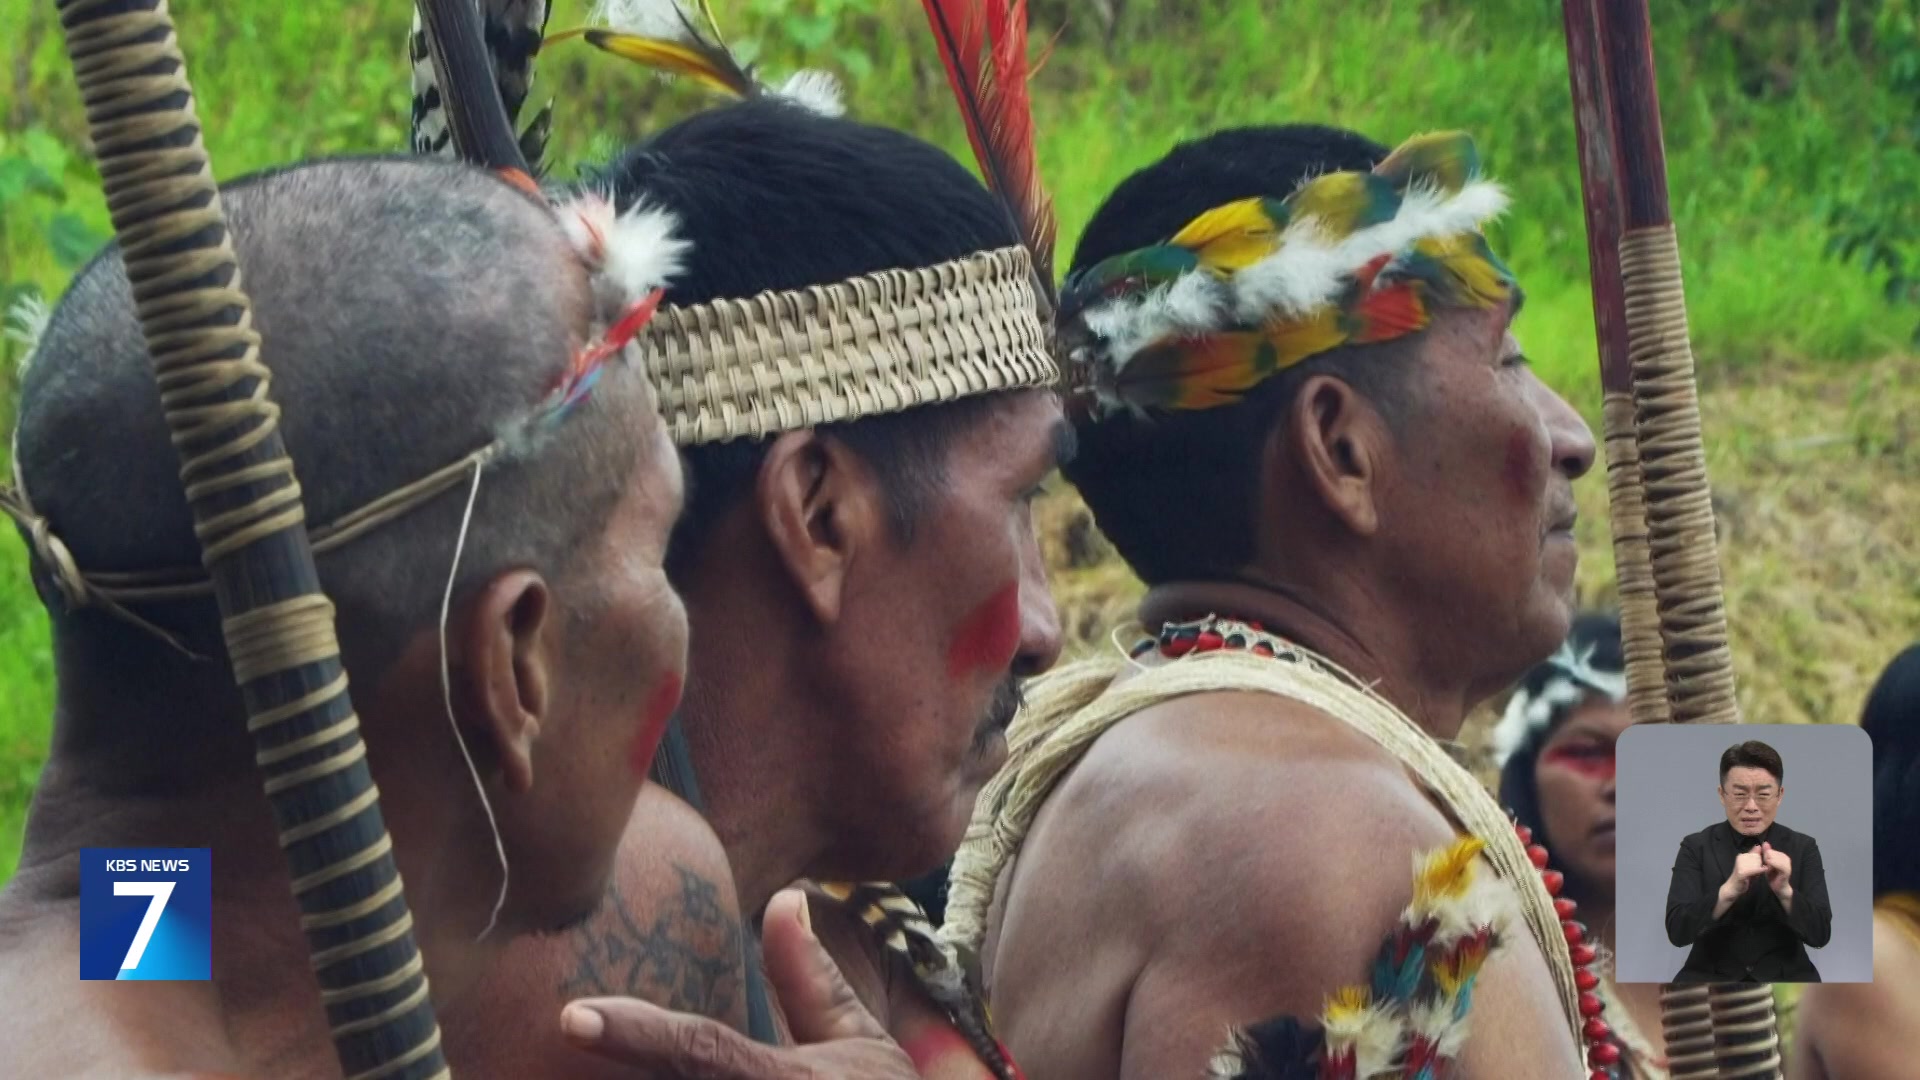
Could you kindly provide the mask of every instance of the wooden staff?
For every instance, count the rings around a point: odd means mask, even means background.
[[[1679,258],[1670,209],[1646,0],[1563,0],[1601,357],[1610,496],[1631,707],[1635,722],[1738,722],[1731,666]],[[1662,994],[1663,1023],[1672,1075],[1678,1080],[1779,1076],[1778,1037],[1769,988],[1668,986]]]
[[[300,490],[277,428],[278,414],[205,148],[184,63],[164,0],[57,0],[69,54],[82,95],[106,195],[217,603],[230,660],[279,834],[339,1060],[349,1080],[449,1077],[421,959],[334,638],[333,608],[322,591],[308,541]]]

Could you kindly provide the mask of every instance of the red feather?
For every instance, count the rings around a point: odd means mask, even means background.
[[[950,86],[956,96],[971,145],[989,188],[1001,199],[1016,230],[1030,252],[1043,301],[1050,309],[1053,301],[1052,274],[1057,225],[1052,204],[1039,173],[1029,87],[1027,0],[922,0],[937,40]]]

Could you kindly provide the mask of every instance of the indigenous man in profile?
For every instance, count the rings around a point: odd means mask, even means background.
[[[1059,333],[1069,361],[1079,453],[1067,470],[1100,527],[1149,589],[1123,653],[1062,669],[1038,683],[1011,734],[1011,764],[986,788],[956,864],[944,933],[964,952],[977,950],[1001,1033],[1026,1070],[1048,1079],[1286,1074],[1318,1058],[1322,1075],[1410,1075],[1439,1058],[1474,1076],[1603,1077],[1617,1058],[1583,966],[1593,955],[1545,857],[1448,752],[1468,712],[1553,651],[1570,628],[1575,553],[1571,483],[1590,469],[1596,448],[1580,416],[1533,375],[1510,330],[1521,292],[1480,231],[1507,204],[1464,135],[1422,136],[1393,151],[1347,131],[1300,126],[1230,130],[1184,145],[1121,184],[1089,223],[1062,291]]]
[[[682,492],[680,466],[625,337],[683,250],[664,214],[615,220],[603,202],[551,206],[482,171],[440,162],[368,159],[307,164],[227,185],[221,196],[283,409],[281,425],[314,524],[357,520],[356,509],[403,491],[398,514],[320,555],[368,752],[453,1068],[468,1076],[628,1076],[572,1049],[554,1021],[562,978],[741,1023],[740,936],[725,860],[710,829],[629,763],[649,760],[680,691],[687,622],[662,566]],[[33,547],[33,577],[50,616],[57,684],[52,753],[34,794],[19,871],[0,896],[0,1059],[21,1076],[118,1077],[208,1073],[281,1078],[338,1077],[339,1069],[211,595],[139,601],[117,591],[128,577],[199,566],[198,547],[120,255],[112,248],[82,271],[51,317],[24,378],[10,510]],[[205,983],[76,981],[78,851],[91,846],[193,846],[213,849],[213,980]],[[339,747],[322,743],[300,753],[322,760]]]
[[[1750,740],[1728,748],[1720,758],[1717,791],[1726,819],[1683,838],[1673,867],[1666,907],[1666,928],[1671,945],[1691,948],[1673,983],[1820,982],[1820,975],[1805,949],[1824,947],[1831,939],[1831,907],[1816,839],[1775,820],[1785,795],[1784,764],[1777,750],[1762,741]]]
[[[803,73],[777,91],[760,85],[689,4],[611,3],[587,41],[619,56],[660,59],[747,99],[691,116],[590,170],[583,185],[626,210],[654,207],[674,215],[692,248],[640,341],[673,441],[682,447],[691,497],[668,554],[669,577],[688,603],[692,640],[686,703],[680,714],[696,797],[725,845],[742,906],[757,921],[777,891],[797,881],[885,882],[936,869],[957,845],[980,786],[1002,760],[1021,680],[1051,666],[1060,643],[1029,507],[1071,444],[1036,286],[1047,287],[1005,206],[949,154],[920,139],[842,118],[831,80]],[[910,903],[889,887],[846,885],[815,893],[814,920],[869,1003],[922,1061],[999,1055],[958,969]],[[418,97],[417,145],[437,147],[436,96]],[[767,1015],[755,1034],[780,1039],[780,1018]],[[495,47],[499,70],[526,64]],[[520,80],[502,78],[503,100],[513,101]]]

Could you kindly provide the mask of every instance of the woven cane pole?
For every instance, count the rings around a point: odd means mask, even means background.
[[[1593,0],[1564,0],[1563,9],[1589,247],[1590,269],[1603,392],[1603,434],[1606,458],[1610,517],[1630,711],[1635,722],[1666,722],[1672,719],[1667,698],[1633,395],[1633,382],[1618,245],[1621,226],[1620,194],[1604,68],[1600,61]]]
[[[1677,242],[1670,214],[1646,0],[1612,0],[1599,7],[1621,185],[1624,230],[1620,242],[1620,266],[1647,511],[1650,549],[1674,721],[1736,722],[1738,718],[1720,584],[1717,549]]]
[[[1715,1050],[1715,1037],[1709,988],[1703,984],[1664,987],[1661,996],[1663,1030],[1671,1080],[1715,1080],[1720,1075]]]
[[[1779,1076],[1782,1063],[1772,989],[1766,985],[1739,985],[1730,984],[1711,987],[1710,998],[1718,1072],[1722,1080],[1760,1080]]]
[[[278,415],[205,149],[184,64],[164,0],[59,0],[58,6],[116,230],[220,613],[233,674],[246,707],[261,769],[339,1059],[349,1080],[448,1076],[427,984],[334,637],[333,609],[321,590],[308,543],[300,488],[276,427]]]
[[[1669,700],[1675,722],[1735,723],[1739,720],[1721,587],[1716,538],[1677,240],[1671,216],[1647,0],[1607,0],[1594,8],[1603,65],[1622,215],[1620,267],[1650,549]],[[1716,1008],[1713,1012],[1719,1075],[1758,1079],[1778,1076],[1778,1030],[1770,1006],[1762,1012]],[[1715,987],[1709,997],[1736,991]]]

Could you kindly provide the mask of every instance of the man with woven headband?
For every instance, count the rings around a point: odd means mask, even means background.
[[[687,603],[692,631],[687,703],[681,713],[705,810],[727,848],[743,910],[755,912],[796,879],[869,881],[909,877],[935,867],[956,847],[979,788],[1004,755],[1003,732],[1019,703],[1018,680],[1051,666],[1060,642],[1029,509],[1065,451],[1066,428],[1025,259],[988,192],[939,148],[893,131],[821,116],[778,102],[751,102],[712,110],[680,123],[612,163],[598,180],[621,206],[665,206],[682,222],[694,249],[640,343],[688,470],[691,498],[670,550],[668,572]],[[865,928],[827,917],[818,928],[850,964],[868,959]],[[884,892],[837,892],[852,906],[879,912]],[[881,971],[848,971],[857,984],[883,986]]]
[[[1390,152],[1348,131],[1301,126],[1226,131],[1181,146],[1116,189],[1086,229],[1062,292],[1058,332],[1070,363],[1080,455],[1066,468],[1103,530],[1149,588],[1136,630],[1116,632],[1114,654],[1063,669],[1037,683],[1011,734],[1011,763],[984,791],[954,869],[945,936],[978,954],[1002,1037],[1034,1076],[1393,1076],[1604,1077],[1613,1058],[1577,969],[1592,953],[1505,813],[1446,750],[1469,710],[1551,652],[1568,632],[1575,558],[1570,482],[1590,469],[1596,448],[1581,418],[1533,375],[1509,330],[1521,293],[1481,230],[1507,204],[1464,135],[1421,136]]]
[[[1070,450],[1044,318],[1051,227],[999,200],[939,148],[899,133],[846,120],[820,78],[799,77],[772,91],[728,53],[709,10],[667,2],[602,4],[595,27],[548,36],[548,43],[573,38],[748,99],[685,119],[594,171],[586,183],[627,217],[670,212],[693,247],[638,342],[673,438],[683,449],[692,497],[669,552],[668,571],[689,607],[693,658],[682,716],[697,795],[727,848],[743,909],[757,914],[794,881],[887,881],[934,869],[956,847],[978,790],[1004,754],[1003,732],[1019,705],[1019,681],[1052,665],[1060,637],[1029,512],[1032,496]],[[922,1069],[989,1066],[1011,1076],[958,966],[909,902],[885,885],[824,885],[813,893],[811,938],[827,940],[853,984]],[[670,1071],[686,1067],[687,1046],[704,1046],[743,1074],[742,1061],[795,1061],[711,1027],[665,1030],[661,1016],[603,999],[570,1007],[566,1022],[585,1047]],[[466,104],[438,93],[434,65],[416,66],[416,145],[438,147],[436,109]],[[524,99],[526,57],[494,53],[499,91],[511,114]],[[782,1034],[809,1043],[840,1028],[788,1011]],[[486,5],[493,42],[525,8]],[[794,927],[767,914],[768,947]]]
[[[337,727],[274,750],[272,765],[300,770],[372,768],[450,1061],[467,1076],[631,1076],[573,1050],[553,1019],[565,997],[614,991],[742,1022],[740,934],[723,853],[703,821],[643,777],[685,668],[686,618],[661,568],[682,479],[650,388],[622,343],[672,266],[673,242],[626,249],[617,267],[589,242],[594,206],[549,207],[480,170],[444,163],[369,158],[304,165],[227,185],[221,194],[299,473],[364,732],[365,753],[341,753]],[[34,579],[49,612],[58,685],[52,756],[37,786],[19,870],[0,897],[0,1058],[19,1076],[214,1074],[284,1077],[339,1076],[329,1027],[407,1005],[424,980],[336,994],[324,1010],[229,664],[117,248],[81,272],[44,329],[23,382],[10,510],[32,545]],[[211,847],[215,898],[211,983],[76,981],[80,848],[142,846]],[[353,909],[331,894],[363,843],[351,816],[285,842],[319,846],[340,859],[295,888],[321,911]],[[393,911],[375,895],[365,918]]]

